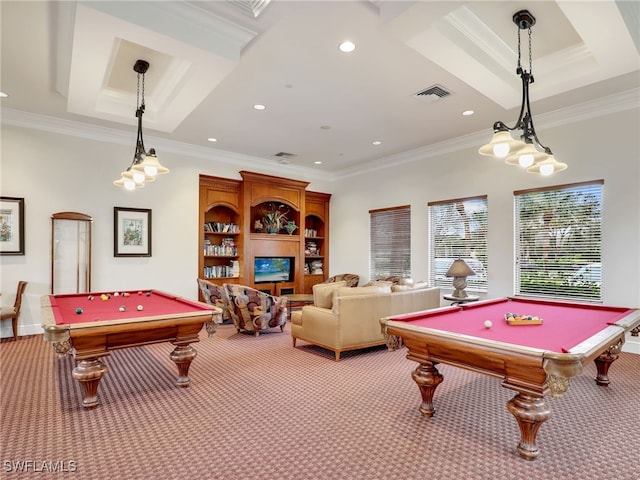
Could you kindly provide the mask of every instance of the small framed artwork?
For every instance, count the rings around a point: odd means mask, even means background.
[[[118,207],[114,207],[114,257],[151,257],[151,243],[152,213],[151,209],[139,209]]]
[[[24,198],[6,197],[2,196],[0,199],[0,255],[25,255],[24,209]]]

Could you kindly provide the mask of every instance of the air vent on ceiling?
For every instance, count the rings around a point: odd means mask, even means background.
[[[279,152],[273,155],[278,158],[279,163],[284,164],[289,164],[289,158],[291,158],[295,156],[295,154],[284,152]]]
[[[450,92],[440,85],[436,84],[421,91],[415,94],[414,93],[414,97],[419,99],[427,103],[432,103],[445,97],[450,95]]]

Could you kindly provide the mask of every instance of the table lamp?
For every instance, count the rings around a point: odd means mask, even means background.
[[[448,277],[454,277],[453,282],[453,286],[455,290],[451,296],[460,299],[469,297],[465,291],[467,284],[466,277],[469,276],[475,275],[475,273],[463,259],[457,258],[452,264],[445,275]]]

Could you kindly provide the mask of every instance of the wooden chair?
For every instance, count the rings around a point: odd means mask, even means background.
[[[1,307],[1,313],[0,320],[12,319],[12,323],[13,337],[17,341],[18,320],[20,313],[22,301],[22,297],[28,282],[24,281],[20,281],[18,284],[16,296],[15,301],[13,307]]]

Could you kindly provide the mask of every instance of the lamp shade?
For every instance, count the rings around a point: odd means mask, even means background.
[[[126,190],[135,190],[133,189],[144,187],[144,183],[137,183],[131,178],[126,177],[122,174],[121,178],[113,182],[115,186],[123,188]]]
[[[143,184],[147,182],[151,182],[155,180],[155,178],[151,176],[146,175],[143,171],[134,170],[133,168],[130,168],[123,172],[122,173],[122,177],[131,179],[137,184]]]
[[[479,150],[479,154],[487,156],[494,156],[498,158],[504,158],[523,148],[526,144],[522,141],[513,139],[508,131],[496,131],[490,143],[483,145]]]
[[[468,265],[464,260],[460,259],[456,259],[452,264],[448,270],[445,275],[448,277],[465,277],[475,275],[475,273]]]
[[[155,149],[150,149],[149,153],[145,156],[142,162],[135,164],[131,169],[142,172],[147,176],[153,177],[158,174],[164,174],[169,173],[169,169],[161,165],[158,160],[155,153]]]
[[[527,173],[534,173],[542,175],[549,175],[567,169],[567,163],[558,162],[552,154],[545,160],[535,164],[527,169]]]
[[[506,164],[520,166],[524,168],[528,168],[537,163],[545,160],[549,158],[549,155],[536,149],[532,143],[525,143],[524,147],[513,154],[508,156],[505,160]]]

